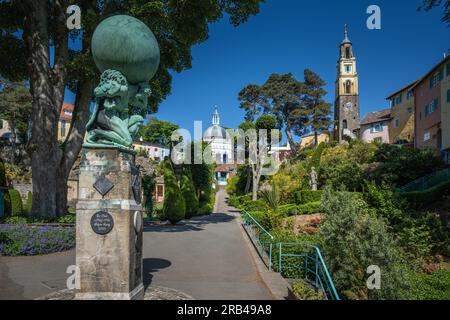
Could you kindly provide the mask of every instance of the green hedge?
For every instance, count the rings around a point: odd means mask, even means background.
[[[421,208],[431,204],[441,199],[443,195],[450,193],[450,181],[436,186],[432,188],[422,192],[414,192],[400,193],[400,197],[404,198],[412,208]]]
[[[190,218],[198,214],[199,208],[199,201],[196,194],[195,188],[193,183],[191,171],[189,167],[185,166],[183,169],[181,180],[181,191],[185,202],[186,214],[186,218]]]
[[[301,205],[299,205],[297,209],[299,214],[307,215],[308,214],[312,214],[321,213],[323,212],[320,200],[315,202],[312,202]]]
[[[171,164],[169,160],[166,160],[164,164],[164,171],[165,193],[163,208],[164,217],[168,220],[173,224],[175,224],[185,218],[185,211],[186,211],[184,199],[177,181]]]
[[[296,193],[295,198],[296,199],[296,203],[300,205],[303,204],[314,202],[321,201],[323,193],[323,190],[312,191],[308,190],[304,190]]]
[[[31,214],[32,208],[32,200],[33,202],[32,192],[28,192],[27,198],[23,205],[23,210],[24,214],[29,215]]]
[[[14,216],[19,216],[23,214],[23,209],[21,196],[19,192],[17,190],[13,189],[9,189],[8,191],[10,199],[11,203],[10,201],[11,215]]]
[[[278,211],[283,215],[286,217],[296,215],[298,214],[298,206],[295,204],[285,204],[287,205],[282,205],[278,207]]]

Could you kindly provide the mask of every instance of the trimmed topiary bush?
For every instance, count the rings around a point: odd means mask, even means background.
[[[28,192],[28,193],[26,201],[23,206],[23,211],[26,215],[30,215],[32,210],[32,200],[33,202],[32,191]]]
[[[20,194],[17,190],[13,189],[9,189],[8,191],[11,203],[11,215],[14,216],[19,216],[23,214],[22,200]]]
[[[199,207],[199,201],[196,195],[196,193],[192,178],[192,174],[188,166],[184,166],[181,179],[181,191],[184,199],[186,212],[186,218],[190,218],[194,216],[198,213]]]
[[[305,204],[307,203],[321,201],[323,193],[323,190],[312,191],[310,190],[304,190],[296,193],[296,200],[297,204]]]
[[[2,159],[0,159],[0,187],[6,187],[7,185],[7,183],[5,171],[5,165]]]
[[[175,224],[183,219],[184,219],[186,210],[185,206],[185,202],[178,183],[173,170],[172,165],[169,160],[165,160],[163,164],[164,171],[165,193],[164,199],[163,210],[164,217],[168,220],[173,224]]]
[[[303,215],[320,213],[323,211],[322,208],[321,202],[319,201],[315,202],[312,202],[301,205],[300,204],[297,208],[298,214],[303,214]]]

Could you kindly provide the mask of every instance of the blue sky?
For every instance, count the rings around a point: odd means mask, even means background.
[[[237,127],[243,120],[244,112],[239,109],[238,92],[249,83],[262,84],[271,73],[293,73],[297,79],[303,80],[303,69],[309,68],[318,73],[327,83],[327,101],[334,102],[334,82],[336,78],[336,63],[338,56],[338,47],[343,37],[343,25],[349,23],[349,36],[353,43],[359,77],[361,115],[388,107],[388,103],[385,99],[390,93],[421,76],[441,59],[450,46],[450,28],[440,21],[442,8],[427,12],[416,12],[421,0],[399,0],[375,1],[355,0],[339,1],[268,0],[261,6],[261,12],[239,27],[234,28],[224,19],[210,26],[210,39],[192,49],[193,68],[173,76],[172,94],[160,105],[159,111],[155,116],[163,120],[171,121],[193,132],[193,121],[202,119],[205,130],[210,124],[214,105],[219,105],[221,116],[221,124],[227,127]],[[367,7],[374,4],[380,6],[382,15],[382,30],[370,30],[366,28]]]

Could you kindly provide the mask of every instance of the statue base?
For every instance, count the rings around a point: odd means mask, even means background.
[[[142,270],[142,230],[143,226],[142,209],[140,205],[140,176],[134,162],[134,155],[116,149],[83,149],[81,155],[79,182],[79,197],[76,209],[76,260],[78,276],[77,281],[79,286],[76,295],[76,299],[94,299],[117,300],[143,299],[144,293]]]

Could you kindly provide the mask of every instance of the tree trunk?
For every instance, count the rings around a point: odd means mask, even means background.
[[[316,130],[314,130],[314,146],[317,147],[318,145],[318,134]]]
[[[67,60],[67,31],[64,22],[65,12],[64,1],[55,4],[58,18],[55,30],[55,57],[53,70],[50,65],[47,1],[24,1],[20,3],[26,13],[24,20],[24,31],[23,35],[28,55],[28,69],[30,77],[30,90],[32,97],[32,113],[31,117],[32,127],[32,137],[30,143],[31,162],[33,187],[33,196],[32,215],[57,216],[59,213],[57,199],[61,189],[59,177],[61,173],[59,169],[63,153],[57,139],[57,128],[61,106],[63,102],[65,85],[64,78],[64,64]]]
[[[86,124],[89,118],[90,112],[90,103],[92,99],[92,94],[94,86],[93,82],[90,80],[79,81],[77,87],[76,98],[72,121],[67,139],[64,143],[64,152],[58,168],[58,174],[57,179],[58,191],[56,196],[57,208],[57,214],[65,214],[67,211],[67,185],[69,176],[72,168],[81,150],[86,130]]]
[[[9,122],[9,124],[11,132],[11,158],[10,160],[13,165],[17,164],[16,163],[16,148],[17,150],[16,141],[17,137],[16,133],[15,118],[15,114],[14,112]]]
[[[244,194],[246,194],[250,192],[250,190],[252,179],[252,171],[250,166],[247,166],[247,179],[244,191]]]

